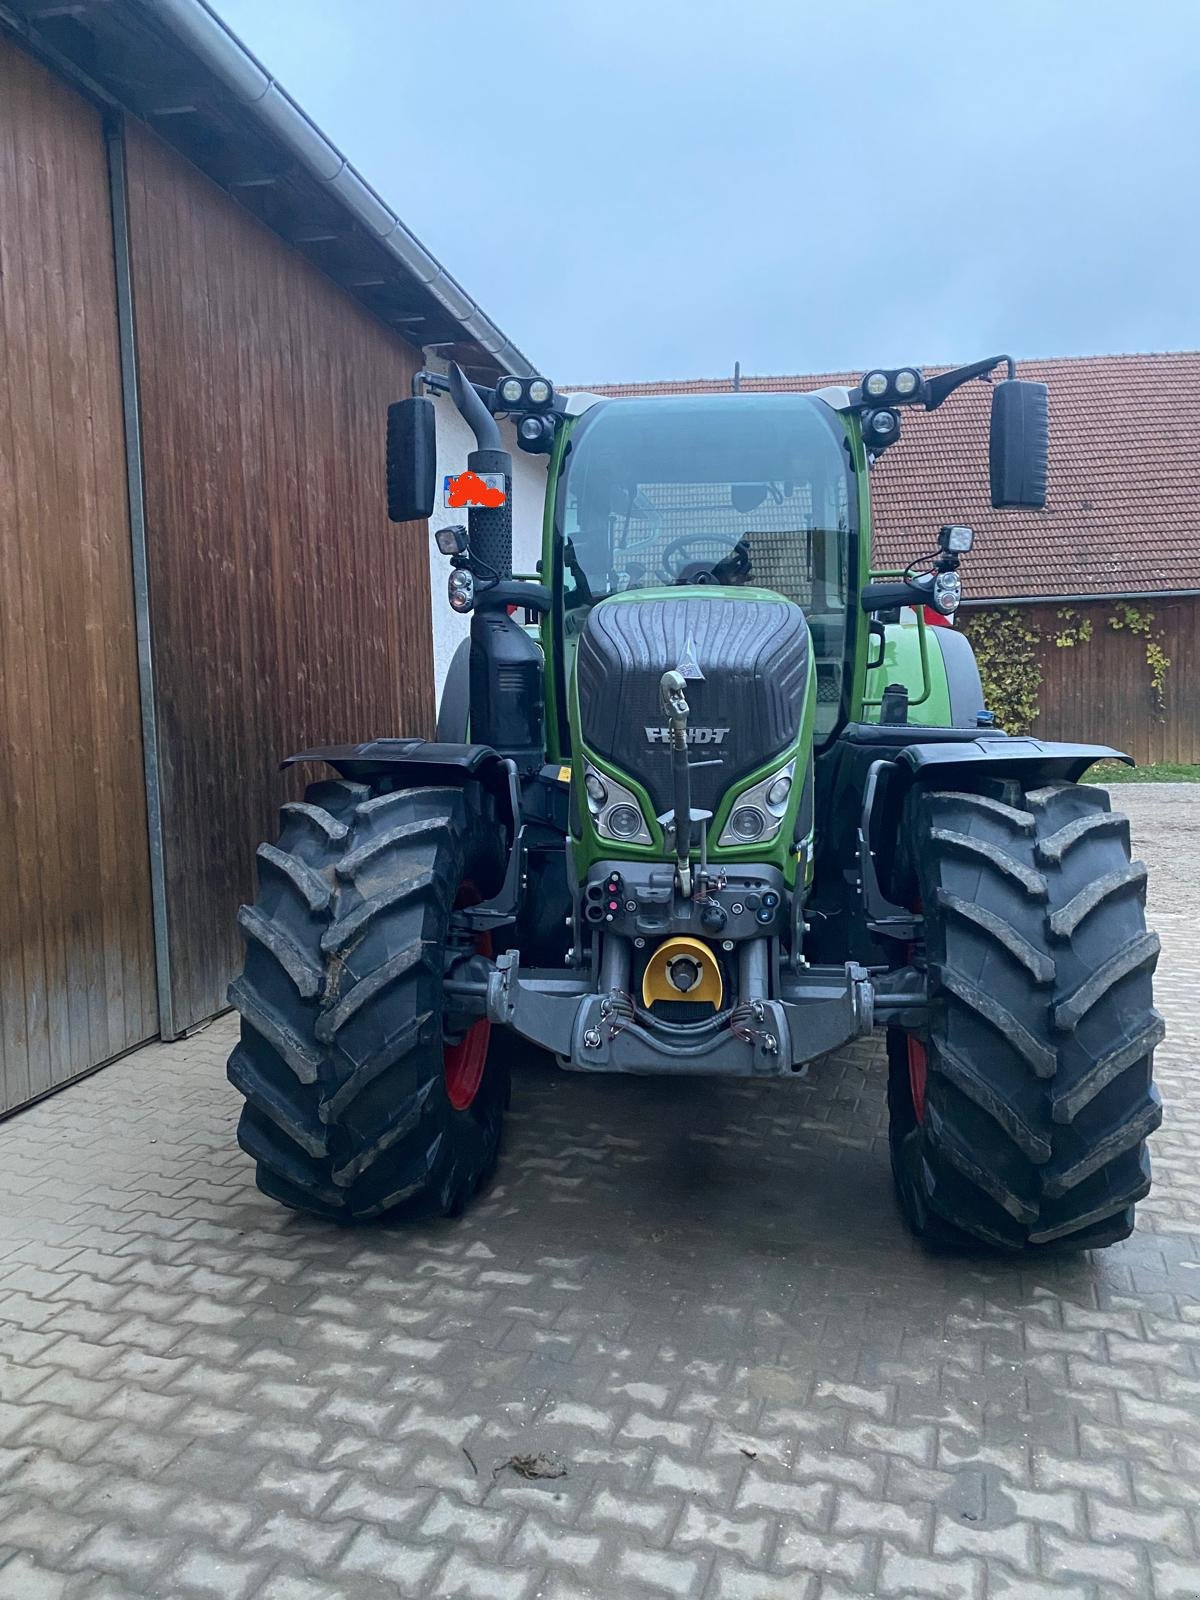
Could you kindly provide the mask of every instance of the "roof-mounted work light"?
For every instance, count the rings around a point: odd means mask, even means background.
[[[526,411],[542,412],[552,408],[556,394],[550,381],[540,376],[523,378],[509,376],[501,379],[496,388],[496,396],[501,407],[511,412]]]
[[[552,417],[541,415],[527,415],[522,418],[517,427],[518,442],[522,450],[532,454],[549,453],[553,446],[554,438],[554,423]]]
[[[862,431],[864,443],[868,450],[877,454],[900,437],[900,417],[896,411],[885,408],[864,413],[862,420]]]
[[[890,387],[889,374],[881,370],[877,370],[868,373],[862,378],[861,387],[864,395],[869,399],[882,401],[887,394]]]
[[[870,402],[893,404],[916,403],[924,399],[924,377],[918,368],[905,367],[898,369],[874,369],[865,374],[860,386],[863,397]]]

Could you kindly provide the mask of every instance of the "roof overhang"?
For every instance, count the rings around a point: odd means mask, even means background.
[[[137,116],[382,321],[416,346],[440,346],[442,353],[486,377],[502,371],[526,375],[536,370],[522,351],[509,340],[203,0],[0,0],[0,21],[35,52],[104,103]]]

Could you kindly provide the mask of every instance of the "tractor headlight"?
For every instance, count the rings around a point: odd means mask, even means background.
[[[554,440],[554,424],[551,417],[543,415],[525,415],[517,426],[518,441],[521,448],[529,453],[536,454],[548,454],[552,448]]]
[[[742,846],[771,840],[778,834],[790,802],[796,764],[793,760],[738,795],[718,840],[719,846]]]
[[[882,371],[874,371],[867,374],[862,381],[862,390],[869,398],[877,400],[882,399],[889,389],[889,378],[887,373]]]
[[[542,378],[534,378],[528,385],[528,398],[531,404],[538,406],[543,406],[549,404],[553,397],[553,389],[549,382]]]
[[[451,572],[448,582],[448,600],[452,609],[460,613],[465,613],[473,609],[474,585],[471,572],[465,569],[459,568]]]
[[[629,803],[621,803],[611,807],[605,820],[607,831],[610,835],[626,841],[634,839],[641,832],[643,825],[641,811]]]
[[[932,603],[935,609],[945,615],[950,615],[957,609],[961,601],[962,591],[962,581],[957,571],[946,571],[936,573],[932,590]]]
[[[865,413],[862,420],[862,430],[864,442],[869,450],[877,452],[885,448],[899,437],[900,429],[900,418],[898,412],[886,408]]]
[[[732,813],[726,830],[736,842],[743,843],[753,842],[762,837],[768,826],[767,816],[755,806],[739,806]]]
[[[895,394],[902,399],[911,398],[918,390],[920,383],[920,375],[912,369],[901,369],[894,375],[893,384]]]
[[[781,807],[785,806],[791,789],[791,778],[788,774],[776,779],[768,788],[766,797],[769,805]]]
[[[506,404],[512,406],[520,405],[524,396],[524,387],[520,379],[513,377],[507,377],[500,382],[497,391],[499,399]]]
[[[641,807],[635,795],[627,788],[589,763],[585,763],[583,780],[587,803],[597,834],[603,838],[627,844],[651,844],[651,836]]]

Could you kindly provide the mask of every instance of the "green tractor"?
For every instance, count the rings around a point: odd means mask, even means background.
[[[1043,505],[1048,397],[1002,356],[928,378],[916,368],[869,372],[855,389],[610,399],[557,392],[541,377],[505,377],[492,388],[425,372],[388,416],[388,512],[396,523],[428,518],[435,500],[434,393],[448,391],[477,439],[449,502],[467,505],[467,527],[440,529],[452,606],[472,619],[445,686],[435,739],[389,738],[295,755],[336,772],[283,808],[280,840],[259,850],[259,899],[240,913],[247,963],[230,992],[242,1025],[228,1074],[245,1099],[238,1133],[264,1191],[286,1205],[347,1223],[388,1213],[457,1215],[497,1163],[513,1036],[544,1048],[568,1071],[799,1077],[813,1060],[877,1028],[886,1030],[893,1176],[904,1217],[920,1240],[945,1248],[977,1240],[1007,1250],[1100,1247],[1127,1236],[1150,1181],[1145,1141],[1162,1117],[1151,1058],[1164,1030],[1150,991],[1159,942],[1144,926],[1145,867],[1130,861],[1128,824],[1081,775],[1111,749],[1009,736],[992,727],[968,641],[944,622],[957,608],[970,529],[945,525],[931,553],[900,572],[872,571],[869,466],[899,439],[904,406],[939,407],[962,384],[1008,368],[991,392],[990,475],[994,507]],[[513,417],[521,447],[550,457],[539,576],[512,574],[512,458],[502,448],[496,415]]]

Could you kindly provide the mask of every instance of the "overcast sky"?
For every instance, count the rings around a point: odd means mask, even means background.
[[[725,375],[739,359],[744,372],[777,373],[970,359],[986,354],[1055,355],[1200,347],[1200,3],[1196,0],[574,0],[214,0],[225,19],[505,332],[554,379],[580,382]]]

